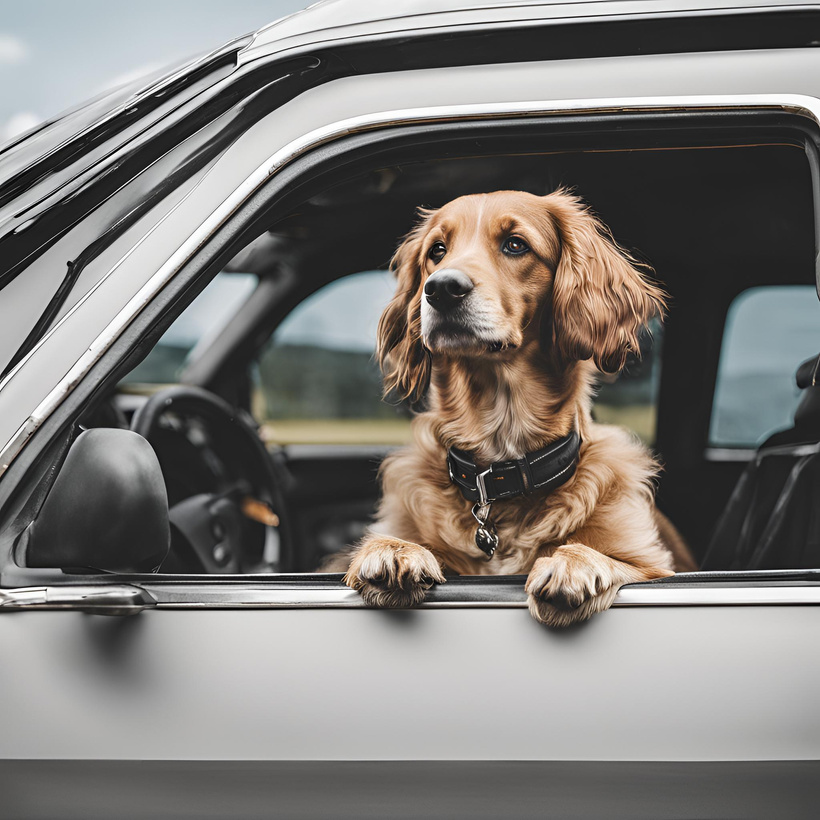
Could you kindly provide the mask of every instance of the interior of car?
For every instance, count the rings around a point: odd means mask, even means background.
[[[378,469],[382,457],[408,439],[411,414],[423,408],[383,395],[374,356],[376,323],[394,288],[388,262],[401,238],[413,226],[419,207],[435,208],[463,194],[512,189],[544,194],[565,186],[581,196],[610,228],[616,240],[653,268],[655,278],[670,295],[668,315],[648,328],[637,356],[615,377],[602,374],[593,412],[597,421],[627,426],[655,451],[664,466],[657,483],[657,503],[686,539],[703,570],[817,566],[816,550],[777,550],[783,527],[806,505],[811,479],[791,476],[798,461],[806,477],[817,472],[811,446],[820,441],[814,368],[796,369],[820,351],[820,304],[816,294],[812,178],[806,152],[798,140],[726,137],[712,140],[672,133],[610,146],[601,141],[548,151],[535,133],[499,151],[492,145],[454,146],[414,158],[373,155],[366,164],[324,183],[283,213],[274,213],[168,324],[160,340],[140,350],[139,361],[81,415],[72,436],[99,429],[128,428],[150,443],[160,464],[170,511],[170,550],[150,571],[173,574],[314,573],[326,557],[358,540],[373,517],[379,494]],[[55,566],[46,538],[29,532],[17,551],[19,563],[28,566]],[[764,533],[788,482],[792,515],[781,516],[778,530]]]

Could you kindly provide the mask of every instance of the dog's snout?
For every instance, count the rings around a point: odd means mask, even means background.
[[[446,311],[452,308],[475,287],[472,281],[464,272],[448,269],[436,272],[425,282],[424,291],[428,303],[437,310]]]

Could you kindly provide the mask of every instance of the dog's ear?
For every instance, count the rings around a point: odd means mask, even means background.
[[[560,242],[560,257],[555,271],[550,320],[544,326],[551,334],[551,342],[565,360],[584,360],[592,358],[599,369],[605,372],[616,372],[624,366],[629,353],[640,354],[639,332],[654,315],[662,315],[666,305],[665,293],[646,278],[647,267],[640,264],[616,244],[609,231],[575,196],[562,190],[546,196],[543,200],[558,229]]]
[[[421,256],[429,218],[433,211],[420,209],[421,222],[406,236],[394,255],[390,266],[397,278],[397,292],[381,316],[378,327],[376,356],[383,373],[385,394],[395,390],[402,399],[409,399],[415,402],[422,398],[429,384],[431,365],[430,353],[423,345],[421,336],[422,260]]]

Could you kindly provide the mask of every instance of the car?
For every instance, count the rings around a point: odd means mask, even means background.
[[[543,3],[401,0],[383,8],[360,0],[326,0],[148,82],[125,86],[23,135],[0,150],[0,675],[0,815],[11,817],[813,817],[817,810],[820,749],[818,539],[814,500],[818,442],[820,95],[817,6],[773,1],[711,5],[700,0]],[[514,188],[545,194],[561,185],[573,188],[654,273],[671,297],[665,324],[655,324],[620,379],[603,378],[594,410],[599,421],[627,425],[659,454],[658,504],[689,542],[702,571],[621,589],[611,610],[568,630],[550,630],[529,618],[522,576],[452,577],[415,610],[374,611],[320,563],[362,535],[377,502],[379,460],[406,439],[414,407],[382,396],[372,355],[375,323],[392,292],[389,258],[421,206],[436,207],[460,194]]]

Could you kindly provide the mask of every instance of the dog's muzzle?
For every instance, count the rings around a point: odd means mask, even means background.
[[[460,304],[464,298],[475,287],[472,281],[464,272],[454,269],[443,269],[430,276],[424,286],[424,291],[427,302],[436,310],[443,313],[451,310]]]

